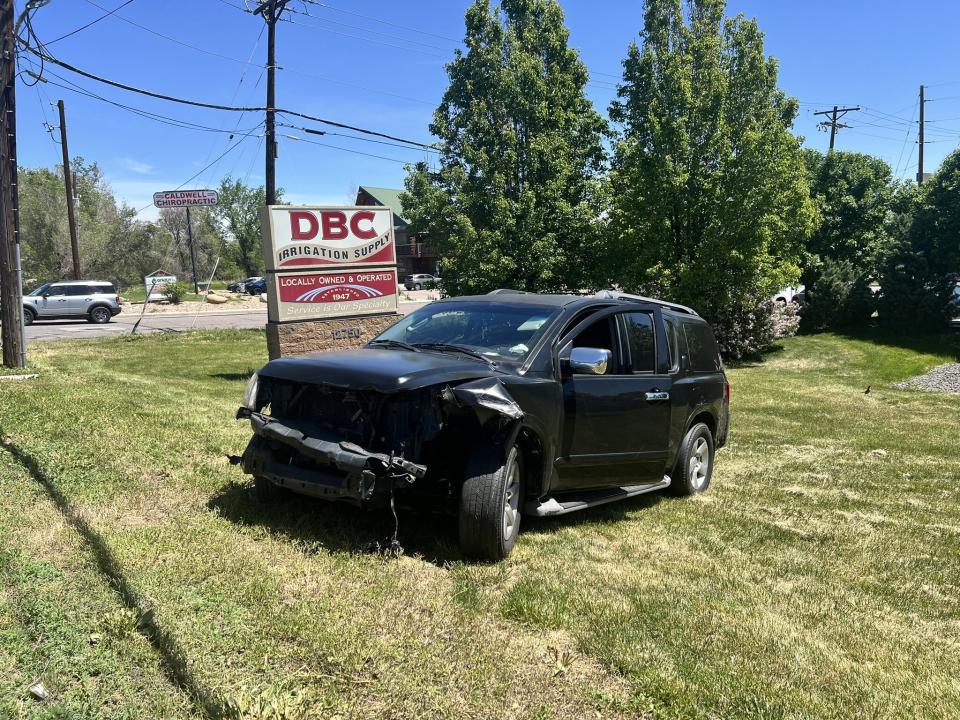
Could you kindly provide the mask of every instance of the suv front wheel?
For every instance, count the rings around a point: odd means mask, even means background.
[[[23,311],[24,325],[32,325],[36,318],[35,312],[31,309],[25,307]]]
[[[462,553],[470,557],[494,561],[502,560],[511,552],[516,542],[519,530],[523,492],[523,459],[519,448],[515,446],[510,449],[501,465],[495,468],[489,468],[489,459],[493,452],[477,452],[468,467],[461,493],[459,513],[459,536]]]
[[[705,491],[709,486],[712,475],[715,448],[712,433],[705,423],[696,423],[687,433],[682,441],[676,465],[671,478],[670,490],[674,495],[687,496]]]

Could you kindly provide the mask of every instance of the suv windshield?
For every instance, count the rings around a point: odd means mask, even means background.
[[[51,283],[45,283],[38,287],[28,294],[30,296],[40,296],[50,287]]]
[[[442,344],[458,346],[489,357],[517,362],[523,361],[540,336],[557,309],[553,307],[499,302],[454,302],[433,303],[412,313],[385,331],[371,342],[392,341],[413,346]]]

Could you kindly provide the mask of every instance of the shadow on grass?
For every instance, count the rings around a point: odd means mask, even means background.
[[[189,697],[200,716],[213,719],[227,717],[228,707],[211,692],[201,686],[191,671],[192,661],[169,633],[159,625],[149,604],[134,588],[125,575],[119,562],[104,539],[76,509],[54,480],[30,453],[4,437],[0,444],[32,477],[44,490],[68,525],[78,534],[93,558],[100,573],[117,595],[120,602],[138,615],[137,629],[149,642],[158,654],[161,668],[170,682],[179,688]]]
[[[253,367],[248,370],[243,372],[227,373],[229,372],[219,373],[215,373],[209,374],[209,377],[229,381],[244,381],[249,380],[256,370]]]
[[[208,502],[208,507],[235,524],[261,527],[313,551],[360,553],[383,551],[389,548],[395,525],[390,510],[365,510],[345,503],[326,501],[290,493],[271,503],[257,499],[250,484],[231,482],[221,488]],[[446,514],[407,509],[398,509],[396,526],[398,543],[404,554],[418,557],[439,566],[462,559],[457,544],[456,518]]]
[[[390,511],[368,511],[347,504],[327,501],[292,494],[269,504],[258,500],[251,485],[231,481],[210,499],[208,507],[238,525],[262,527],[311,551],[358,553],[374,552],[388,547],[395,526]],[[398,540],[404,554],[417,557],[441,567],[464,559],[457,544],[457,518],[451,514],[406,509],[398,511]],[[523,536],[552,534],[570,527],[611,524],[625,520],[631,513],[647,509],[670,497],[661,491],[622,500],[557,517],[541,518],[525,515],[521,524],[519,543],[523,541]]]
[[[874,326],[862,328],[852,328],[836,331],[838,336],[848,339],[866,342],[876,345],[900,348],[926,354],[950,354],[954,361],[960,361],[960,331],[955,328],[946,328],[943,332],[922,334],[913,336],[895,332]]]

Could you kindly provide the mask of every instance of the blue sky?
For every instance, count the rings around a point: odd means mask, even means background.
[[[766,51],[780,60],[780,86],[802,102],[796,129],[811,147],[826,150],[829,135],[817,131],[814,113],[840,103],[864,108],[844,119],[855,127],[840,132],[837,148],[871,153],[886,159],[902,178],[916,174],[916,112],[919,84],[928,85],[926,170],[935,170],[945,155],[960,144],[960,44],[956,43],[960,4],[944,0],[906,3],[899,0],[730,0],[727,13],[756,17],[766,35]],[[385,0],[312,2],[292,0],[293,15],[278,28],[278,106],[411,139],[429,141],[428,121],[446,85],[444,66],[463,33],[463,15],[469,0]],[[65,99],[71,153],[99,162],[117,196],[153,218],[152,192],[177,187],[227,152],[185,187],[213,186],[227,173],[260,185],[264,180],[260,117],[183,107],[114,89],[48,65],[47,83],[18,87],[19,161],[27,167],[59,164],[61,150],[44,129],[45,122],[57,125],[55,100]],[[85,70],[158,92],[223,104],[262,106],[265,94],[262,72],[267,48],[262,19],[242,12],[243,0],[134,0],[113,15],[58,42],[51,42],[121,5],[122,0],[52,0],[35,15],[34,30],[53,55]],[[334,136],[316,137],[294,128],[281,128],[277,178],[291,202],[350,203],[358,185],[401,187],[405,163],[424,159],[423,151]],[[592,73],[589,95],[603,114],[614,95],[622,57],[642,24],[642,4],[636,0],[563,1],[572,42]],[[232,141],[226,133],[172,127],[54,85],[63,79],[110,100],[208,128],[240,132]]]

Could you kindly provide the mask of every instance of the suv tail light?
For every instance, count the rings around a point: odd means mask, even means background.
[[[729,380],[725,380],[724,385],[723,398],[725,402],[729,404],[731,397],[731,386]]]

